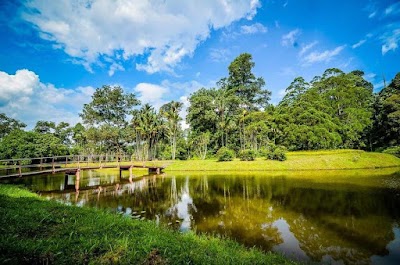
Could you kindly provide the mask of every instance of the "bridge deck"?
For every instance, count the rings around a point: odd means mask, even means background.
[[[4,175],[0,175],[0,179],[9,178],[21,177],[37,175],[44,174],[52,174],[56,173],[65,172],[68,174],[75,174],[79,170],[103,169],[108,168],[117,168],[121,171],[124,170],[128,170],[131,168],[144,168],[149,170],[149,173],[153,173],[160,174],[165,168],[165,166],[159,166],[137,165],[132,164],[128,165],[120,165],[115,164],[111,165],[96,165],[80,166],[73,165],[68,166],[63,164],[61,168],[60,165],[53,165],[53,167],[47,168],[40,168],[36,165],[30,166],[30,165],[11,168],[6,169],[6,174]],[[34,168],[40,170],[37,170],[22,172],[22,168]],[[15,172],[8,174],[9,170],[13,170]]]

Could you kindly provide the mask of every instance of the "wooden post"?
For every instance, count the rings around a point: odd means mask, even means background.
[[[22,171],[21,160],[19,160],[19,177],[22,177]]]
[[[68,156],[66,156],[65,159],[65,167],[67,167]]]
[[[42,158],[40,158],[40,170],[42,170]]]
[[[99,155],[99,166],[101,170],[102,166],[102,162],[101,164],[102,156],[103,155]]]
[[[55,171],[55,166],[54,157],[52,157],[52,172],[54,175]]]

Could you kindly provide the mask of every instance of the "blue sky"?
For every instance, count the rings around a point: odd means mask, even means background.
[[[158,107],[171,100],[180,100],[188,106],[187,97],[201,87],[212,87],[222,77],[227,76],[227,67],[235,57],[244,52],[251,53],[256,64],[254,72],[266,80],[266,88],[272,91],[272,103],[277,104],[284,94],[284,90],[296,76],[303,76],[307,81],[322,73],[326,68],[337,67],[346,72],[358,69],[364,71],[368,80],[374,84],[375,92],[383,88],[383,77],[389,82],[400,69],[400,1],[339,1],[311,0],[307,1],[283,0],[268,1],[254,0],[219,1],[149,0],[116,1],[96,0],[63,0],[53,1],[39,0],[23,1],[0,1],[0,96],[0,111],[14,118],[24,121],[31,128],[38,120],[65,121],[73,124],[79,121],[79,114],[84,103],[89,103],[94,89],[106,84],[122,86],[127,92],[135,93],[141,101]]]

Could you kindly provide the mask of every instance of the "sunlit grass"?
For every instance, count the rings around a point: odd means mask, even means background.
[[[255,249],[247,249],[231,240],[208,236],[199,236],[192,233],[180,233],[161,227],[150,221],[143,221],[133,220],[127,217],[91,208],[68,206],[40,198],[26,190],[14,186],[0,185],[0,263],[15,264],[101,264],[105,263],[134,264],[295,264],[279,255],[270,253],[264,253]]]
[[[390,155],[381,153],[367,152],[359,150],[334,150],[330,151],[313,151],[287,152],[287,161],[274,161],[263,158],[258,158],[254,161],[240,161],[238,158],[233,161],[219,162],[215,159],[201,160],[175,161],[165,169],[166,172],[175,171],[259,171],[314,170],[368,169],[392,167],[400,166],[400,158]]]

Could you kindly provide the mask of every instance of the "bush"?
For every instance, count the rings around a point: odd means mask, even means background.
[[[271,143],[268,143],[264,146],[259,149],[258,155],[261,157],[265,157],[270,153],[272,152],[276,149],[276,145],[274,143],[270,142]]]
[[[266,156],[266,158],[272,160],[285,161],[287,159],[286,154],[286,148],[281,146],[279,146],[274,149],[274,150],[269,152]]]
[[[400,146],[393,146],[395,147],[390,147],[384,150],[383,153],[385,153],[390,154],[395,156],[400,157]]]
[[[234,158],[234,151],[230,149],[225,147],[221,147],[218,151],[216,155],[217,155],[218,161],[232,161]]]
[[[256,152],[253,150],[248,149],[240,151],[239,156],[240,160],[243,161],[254,161],[256,157]]]

